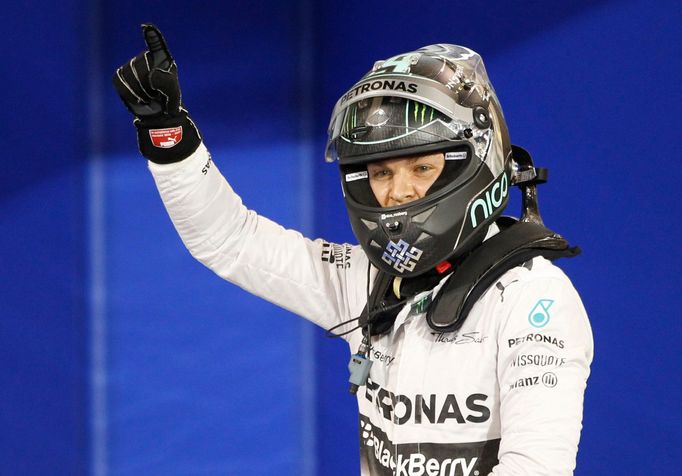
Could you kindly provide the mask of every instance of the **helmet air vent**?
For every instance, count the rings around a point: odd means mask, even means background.
[[[432,207],[412,217],[412,221],[416,223],[421,224],[425,222],[431,215],[435,209],[437,207]]]
[[[415,244],[418,243],[423,240],[426,239],[430,238],[430,235],[424,232],[422,232],[417,239],[415,243]]]
[[[363,219],[361,219],[361,220],[366,227],[371,231],[375,230],[378,226],[375,222]]]

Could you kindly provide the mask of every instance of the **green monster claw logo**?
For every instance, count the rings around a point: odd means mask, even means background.
[[[350,107],[345,119],[345,126],[344,128],[346,133],[356,127],[357,123],[357,113],[358,109],[357,104],[350,105]]]
[[[404,119],[406,132],[409,132],[410,128],[415,128],[423,126],[432,122],[436,114],[436,110],[429,106],[411,100],[407,100]],[[349,106],[345,116],[342,131],[342,135],[347,136],[354,129],[358,126],[358,118],[359,106],[357,103]],[[369,125],[374,125],[366,117],[364,121],[361,116],[360,122]],[[378,126],[382,125],[388,121],[388,117],[380,124],[375,124]]]
[[[424,125],[426,121],[426,115],[428,111],[429,113],[428,122],[432,122],[434,114],[434,109],[429,106],[418,103],[419,102],[408,101],[408,109],[410,104],[414,105],[413,106],[413,119],[415,123],[419,121],[421,125]]]

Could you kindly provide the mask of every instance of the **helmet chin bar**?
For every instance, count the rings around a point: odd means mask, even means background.
[[[512,145],[512,156],[514,164],[514,169],[511,179],[512,184],[517,186],[521,189],[522,195],[522,215],[519,221],[544,225],[542,218],[540,214],[538,204],[537,185],[546,183],[548,179],[548,170],[544,168],[535,167],[532,159],[529,153],[520,146]]]

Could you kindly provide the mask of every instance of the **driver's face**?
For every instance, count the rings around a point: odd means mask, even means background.
[[[445,162],[443,153],[433,153],[385,160],[371,163],[367,165],[370,186],[381,207],[389,207],[407,203],[424,197],[427,191],[435,181],[443,170]]]

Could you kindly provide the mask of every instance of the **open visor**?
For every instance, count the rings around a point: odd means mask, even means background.
[[[427,197],[439,192],[445,192],[458,187],[472,177],[482,162],[474,156],[471,146],[465,142],[456,142],[451,144],[449,148],[441,151],[444,155],[445,163],[441,173],[426,193]],[[340,165],[342,185],[347,198],[362,206],[379,208],[380,206],[371,188],[367,163],[349,163]]]

